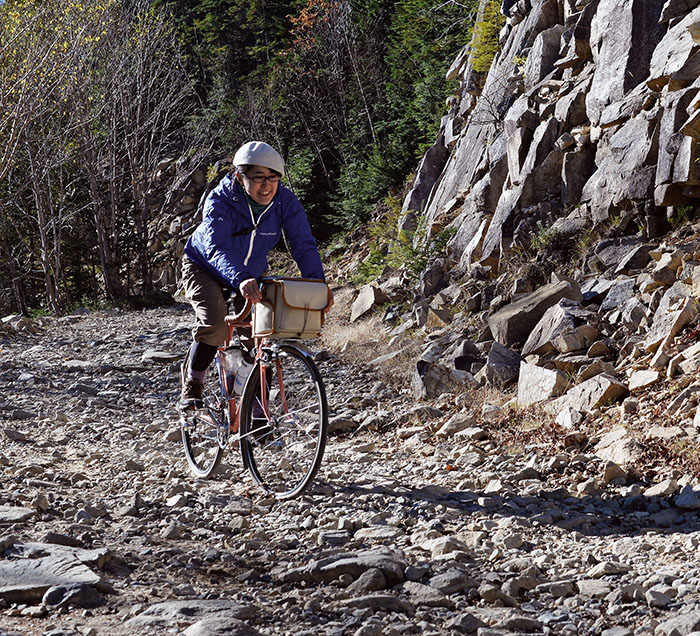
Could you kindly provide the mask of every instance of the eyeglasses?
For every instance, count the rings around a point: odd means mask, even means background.
[[[275,183],[280,180],[280,176],[276,174],[267,176],[261,175],[251,176],[253,177],[246,177],[251,180],[257,184],[261,184],[265,181],[269,181],[271,183]]]

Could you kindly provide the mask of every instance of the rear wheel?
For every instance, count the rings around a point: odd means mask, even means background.
[[[256,482],[265,490],[279,499],[289,499],[300,495],[311,483],[319,469],[325,448],[328,423],[328,412],[324,385],[316,365],[309,356],[292,345],[270,345],[264,349],[265,372],[261,374],[261,367],[256,365],[250,375],[243,393],[240,417],[240,439],[243,461]],[[267,414],[263,406],[261,376],[264,376]]]
[[[202,404],[201,408],[192,408],[181,411],[181,431],[185,454],[190,468],[195,477],[206,478],[210,476],[220,463],[228,437],[229,426],[226,402],[221,397],[218,357],[218,352],[217,357],[207,373],[204,387]],[[189,352],[183,364],[183,375],[189,364]]]

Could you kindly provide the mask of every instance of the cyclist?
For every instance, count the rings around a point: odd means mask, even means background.
[[[279,182],[285,172],[284,161],[277,151],[264,142],[252,141],[241,146],[234,155],[233,168],[212,191],[205,201],[202,220],[186,244],[182,265],[182,280],[186,297],[193,306],[196,318],[189,358],[189,368],[184,369],[180,409],[196,407],[201,400],[206,371],[228,334],[224,319],[227,314],[226,298],[231,291],[238,311],[247,299],[254,303],[262,300],[257,280],[267,269],[267,254],[276,245],[284,231],[293,257],[303,278],[325,279],[320,256],[302,205],[293,193]],[[329,309],[334,301],[329,291]]]

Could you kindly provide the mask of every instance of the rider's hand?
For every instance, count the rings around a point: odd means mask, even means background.
[[[328,303],[324,311],[326,313],[328,313],[334,304],[334,295],[330,288],[328,290]]]
[[[239,289],[242,296],[253,303],[257,303],[262,300],[262,296],[260,292],[257,280],[253,278],[244,280],[240,285]]]

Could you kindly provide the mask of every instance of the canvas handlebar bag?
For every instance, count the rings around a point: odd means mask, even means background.
[[[315,279],[289,278],[278,278],[262,279],[262,301],[254,306],[253,336],[258,337],[301,339],[309,339],[318,337],[324,322],[324,312],[329,302],[328,285],[323,281]]]

